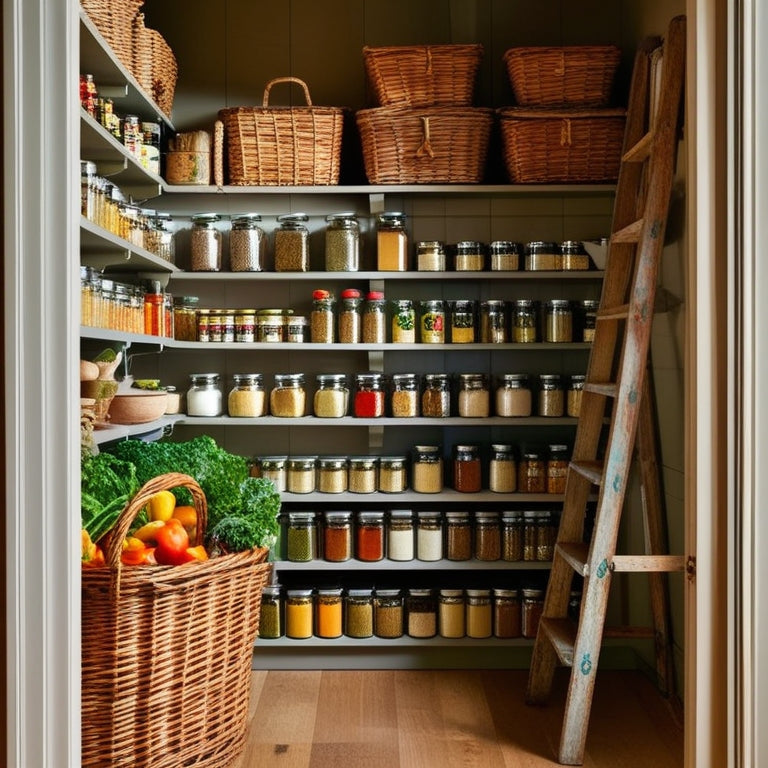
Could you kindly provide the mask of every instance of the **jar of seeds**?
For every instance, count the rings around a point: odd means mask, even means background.
[[[525,244],[525,271],[556,271],[562,269],[562,258],[558,247],[555,242],[536,241]]]
[[[312,309],[310,317],[310,338],[312,343],[334,343],[334,314],[335,300],[330,292],[323,290],[316,290],[313,292]]]
[[[517,562],[523,560],[523,516],[521,510],[509,510],[502,512],[501,522],[502,540],[502,559],[506,561]]]
[[[449,417],[451,413],[451,405],[450,378],[448,374],[438,373],[424,375],[424,387],[421,400],[421,412],[423,417],[440,418]]]
[[[318,386],[313,399],[313,411],[315,416],[319,418],[342,418],[347,414],[349,398],[349,391],[345,374],[320,374],[316,377]]]
[[[570,453],[567,445],[561,444],[549,444],[547,467],[547,493],[556,494],[564,494],[565,490],[567,474],[570,457]]]
[[[275,639],[280,638],[283,634],[283,623],[281,596],[281,589],[280,585],[269,585],[262,588],[262,592],[260,606],[260,615],[258,635],[260,639]]]
[[[377,457],[371,456],[362,456],[358,457],[350,457],[348,467],[348,490],[352,493],[372,493],[376,491],[377,485],[377,471],[378,461]]]
[[[540,386],[538,408],[538,412],[540,416],[551,417],[560,417],[564,416],[565,398],[560,374],[540,374]]]
[[[501,536],[499,520],[499,513],[495,511],[475,511],[475,558],[482,561],[492,561],[499,560],[501,556]]]
[[[535,640],[538,630],[539,623],[543,613],[544,603],[544,590],[527,588],[522,590],[523,601],[522,608],[522,637]]]
[[[538,494],[546,492],[546,464],[542,455],[538,450],[528,448],[523,451],[518,466],[518,493]]]
[[[326,217],[327,225],[325,235],[325,271],[344,272],[342,271],[355,272],[359,270],[360,240],[359,222],[354,213],[340,213]]]
[[[280,272],[305,272],[309,270],[309,231],[306,225],[309,217],[303,213],[293,213],[278,216],[277,220],[280,226],[274,231],[274,249],[275,271]]]
[[[323,529],[323,556],[326,561],[333,562],[341,562],[349,560],[352,556],[352,526],[351,521],[352,513],[348,511],[324,511],[325,523]]]
[[[345,636],[352,638],[365,638],[373,636],[373,590],[354,588],[347,591],[345,602]]]
[[[465,561],[472,558],[472,531],[469,511],[459,510],[448,510],[445,514],[445,526],[446,532],[445,555],[446,559],[454,561]]]
[[[408,592],[406,603],[407,619],[407,631],[409,636],[415,638],[430,638],[435,636],[437,632],[437,606],[434,593],[431,589],[411,588]]]
[[[596,326],[596,318],[599,307],[599,301],[595,300],[583,300],[580,305],[581,335],[582,342],[590,343],[594,341]]]
[[[309,322],[305,316],[300,316],[288,315],[284,328],[285,336],[285,341],[291,343],[303,343],[306,341]]]
[[[274,378],[275,384],[270,393],[270,412],[273,417],[298,418],[305,416],[306,402],[306,395],[304,375],[300,373],[275,374]]]
[[[455,259],[454,261],[455,271],[482,271],[485,266],[485,258],[484,247],[482,243],[475,241],[461,241],[456,244],[455,249]]]
[[[545,342],[566,343],[573,341],[573,322],[571,306],[569,301],[565,300],[551,300],[546,303],[545,318],[545,331],[544,338]]]
[[[491,271],[517,271],[520,267],[522,259],[522,248],[521,244],[510,241],[495,241],[490,244],[490,267]]]
[[[406,456],[383,456],[379,458],[378,491],[382,493],[400,493],[406,490],[407,486],[407,460]]]
[[[233,387],[228,396],[228,413],[230,417],[260,417],[266,415],[266,399],[262,381],[262,375],[257,373],[250,374],[233,374]]]
[[[416,243],[416,249],[417,271],[446,271],[446,258],[444,244],[440,241],[421,241]]]
[[[517,589],[493,588],[494,618],[493,616],[494,636],[503,639],[511,639],[520,637],[521,631],[521,611],[519,599],[519,593]]]
[[[362,339],[363,343],[372,344],[382,344],[386,342],[386,304],[383,292],[376,291],[372,291],[367,294],[363,307],[362,322]]]
[[[354,344],[359,343],[361,339],[362,327],[361,314],[362,300],[360,292],[356,289],[346,289],[342,291],[338,319],[338,330],[339,342],[343,344]]]
[[[330,456],[326,457],[318,457],[316,467],[316,483],[318,491],[324,493],[342,493],[346,491],[348,487],[348,469],[347,458],[342,456]]]
[[[288,516],[288,521],[286,533],[286,555],[288,560],[292,562],[307,562],[315,559],[317,555],[317,526],[314,512],[291,512]]]
[[[232,219],[229,239],[230,267],[232,272],[259,271],[264,271],[264,231],[259,225],[262,216],[256,214],[245,214]]]
[[[517,468],[513,446],[508,444],[492,444],[489,466],[489,489],[494,492],[503,493],[511,493],[517,490]]]
[[[568,240],[561,243],[560,248],[562,259],[562,269],[568,271],[582,271],[589,270],[590,264],[589,256],[586,251],[581,241]]]
[[[402,637],[404,620],[403,599],[401,591],[397,589],[376,589],[374,603],[374,630],[377,637],[387,639],[392,639]]]
[[[213,213],[193,215],[190,242],[190,252],[191,256],[190,267],[191,271],[220,271],[222,260],[222,234],[216,225],[220,220],[220,215]]]
[[[392,375],[392,390],[390,403],[392,418],[407,418],[419,416],[419,375],[410,373]]]
[[[312,493],[315,489],[315,475],[316,457],[312,456],[297,456],[288,458],[287,467],[287,491],[291,493],[301,494]]]

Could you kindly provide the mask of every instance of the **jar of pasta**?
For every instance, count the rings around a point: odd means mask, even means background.
[[[257,373],[250,374],[233,374],[233,387],[228,396],[228,413],[230,417],[260,417],[266,415],[266,398],[262,380],[262,375]]]
[[[497,416],[508,417],[526,417],[532,414],[532,395],[527,374],[503,373],[499,379],[495,395],[495,412]]]
[[[458,300],[452,302],[450,315],[451,321],[451,343],[471,343],[475,342],[476,331],[475,320],[475,300]]]
[[[359,271],[360,233],[358,220],[354,213],[340,213],[326,217],[325,248],[325,271],[343,272],[344,271],[354,272]]]
[[[391,415],[396,418],[407,418],[419,416],[419,375],[411,373],[392,374],[392,389],[390,405]]]
[[[303,213],[294,213],[278,216],[279,227],[274,231],[274,258],[275,272],[305,272],[309,270],[310,257],[309,252],[309,231],[306,225],[309,217]]]
[[[349,398],[349,390],[347,386],[347,378],[345,374],[320,374],[316,376],[318,387],[313,398],[313,411],[315,416],[319,418],[341,418],[347,414]]]
[[[427,300],[421,302],[421,311],[419,325],[421,343],[438,344],[443,344],[445,341],[445,317],[444,302],[441,300]]]
[[[421,412],[423,417],[440,418],[449,417],[451,413],[451,405],[450,378],[448,374],[438,373],[440,374],[424,374],[424,387],[421,400]]]
[[[561,377],[559,374],[540,374],[540,386],[538,408],[538,415],[546,417],[563,417],[565,408],[565,400]]]
[[[516,343],[533,343],[537,341],[537,319],[536,306],[534,301],[529,299],[519,299],[514,302],[513,308],[512,329],[512,340]]]
[[[275,374],[274,379],[275,384],[270,393],[270,414],[275,417],[298,418],[305,416],[306,400],[305,381],[303,373],[292,373],[290,374]]]
[[[458,375],[458,413],[460,417],[477,418],[488,417],[490,412],[490,394],[486,374],[476,373],[463,373]]]
[[[439,493],[443,487],[443,461],[439,446],[429,446],[423,445],[414,447],[412,467],[412,489],[418,493]]]
[[[382,271],[407,271],[408,267],[407,261],[408,255],[408,238],[405,226],[405,214],[398,212],[387,212],[379,215],[377,233],[377,270]]]
[[[415,311],[413,306],[413,302],[409,299],[401,299],[392,301],[392,343],[415,343],[416,338],[415,321]]]

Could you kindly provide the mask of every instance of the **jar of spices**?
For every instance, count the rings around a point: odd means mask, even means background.
[[[502,344],[507,342],[507,319],[506,302],[502,300],[489,300],[481,303],[480,308],[480,343]]]
[[[357,516],[356,537],[356,555],[358,560],[365,562],[381,561],[384,557],[384,511],[360,511]]]
[[[212,343],[219,343],[223,342],[223,325],[224,321],[223,317],[224,309],[211,309],[208,321],[208,331],[209,341]]]
[[[306,402],[305,380],[303,373],[293,373],[289,374],[274,374],[274,387],[270,393],[270,412],[273,417],[298,418],[305,416]]]
[[[277,220],[280,226],[274,231],[274,252],[275,272],[306,272],[309,268],[309,231],[306,226],[309,217],[303,213],[294,213],[278,216]]]
[[[416,446],[413,453],[412,472],[412,487],[414,492],[421,493],[439,493],[443,487],[443,461],[439,446],[428,446]]]
[[[235,341],[239,343],[253,343],[256,339],[256,309],[239,309],[235,315]]]
[[[313,610],[312,589],[305,589],[290,589],[286,591],[285,610],[285,636],[294,639],[306,639],[312,637],[313,627]]]
[[[569,417],[578,418],[580,414],[581,404],[586,377],[585,375],[572,375],[570,378],[569,388],[567,394],[567,401],[566,412]]]
[[[549,562],[553,560],[556,531],[553,521],[553,516],[551,512],[543,510],[538,512],[536,522],[536,560],[540,562]]]
[[[421,311],[419,325],[420,335],[419,339],[421,343],[434,344],[443,344],[445,341],[445,317],[444,302],[441,300],[429,300],[421,302]]]
[[[492,444],[489,465],[489,490],[500,493],[511,493],[517,490],[517,469],[514,450],[511,444]]]
[[[379,215],[377,233],[377,270],[382,271],[408,271],[408,239],[405,227],[405,214],[397,212],[386,212]]]
[[[522,538],[523,542],[523,560],[527,562],[538,561],[537,552],[538,526],[539,510],[527,510],[523,512],[522,529],[523,534]]]
[[[363,307],[362,322],[362,342],[368,344],[382,344],[386,342],[386,304],[383,292],[376,291],[372,291],[367,294]]]
[[[482,271],[485,267],[485,258],[484,247],[482,243],[475,241],[461,241],[456,244],[455,249],[455,257],[454,261],[455,271]]]
[[[193,342],[197,341],[197,315],[199,298],[196,296],[176,296],[173,300],[174,328],[174,339],[181,341],[188,341]]]
[[[332,456],[330,457],[319,457],[316,466],[316,483],[318,491],[324,493],[342,493],[346,491],[348,486],[348,478],[347,461],[346,457],[338,456]]]
[[[392,300],[392,343],[415,343],[416,338],[415,321],[415,311],[411,299]]]
[[[314,560],[317,555],[317,526],[314,512],[290,512],[288,516],[288,522],[286,534],[286,555],[288,560],[292,562],[308,562]]]
[[[266,415],[266,398],[262,380],[262,375],[257,373],[249,374],[233,374],[233,387],[228,396],[228,412],[230,417],[260,417]]]
[[[349,560],[352,556],[352,525],[351,521],[352,513],[348,511],[325,511],[324,516],[323,541],[323,556],[326,561],[333,562],[343,562]]]
[[[518,492],[522,493],[537,494],[546,492],[546,464],[540,452],[532,449],[525,449],[522,454],[518,466]]]
[[[262,588],[260,607],[260,614],[258,636],[261,639],[275,639],[280,638],[283,634],[283,623],[281,597],[281,587],[278,585],[267,585]]]
[[[222,313],[222,337],[221,339],[223,343],[234,343],[235,339],[235,315],[234,310],[224,310]],[[282,330],[282,322],[281,324],[281,332]]]
[[[355,391],[353,408],[354,416],[360,418],[372,418],[384,416],[384,402],[385,398],[384,387],[384,376],[380,373],[371,372],[355,374]]]
[[[389,512],[389,520],[387,536],[387,558],[394,561],[409,561],[414,559],[414,535],[413,512],[409,509],[394,509]]]
[[[565,403],[565,398],[561,378],[559,374],[540,374],[540,387],[538,405],[538,412],[540,416],[551,417],[561,417],[564,415]]]
[[[435,636],[437,632],[437,606],[434,592],[430,589],[410,588],[406,600],[407,622],[407,631],[409,636],[415,638],[430,638]]]
[[[265,244],[264,231],[259,225],[262,216],[256,214],[245,214],[232,219],[229,239],[230,267],[231,271],[236,272],[252,271],[259,272],[264,270],[264,250]]]
[[[360,232],[358,220],[354,213],[340,213],[326,217],[327,224],[325,234],[325,271],[344,272],[357,272],[359,268],[360,242]]]
[[[500,376],[495,394],[495,412],[497,416],[506,417],[526,417],[532,414],[532,395],[527,374],[518,374],[508,373]]]
[[[459,416],[470,418],[481,418],[488,417],[490,413],[490,395],[486,375],[477,373],[459,373],[458,412]]]
[[[583,342],[590,343],[594,341],[596,326],[596,319],[599,306],[599,301],[595,300],[583,300],[580,305],[581,325],[581,339]]]
[[[513,308],[512,329],[512,340],[516,343],[533,343],[537,341],[537,327],[536,306],[533,300],[527,299],[519,299],[514,302]]]
[[[456,445],[454,447],[453,470],[454,490],[461,492],[475,493],[481,491],[481,463],[478,445]]]
[[[490,589],[468,589],[466,593],[466,633],[468,637],[480,639],[490,637],[492,633],[492,609]]]
[[[417,270],[422,272],[425,271],[446,271],[446,258],[444,244],[440,241],[421,241],[416,243],[416,248]]]
[[[498,512],[492,510],[475,512],[475,558],[482,561],[492,561],[499,560],[501,555],[501,536]]]
[[[440,589],[438,598],[439,606],[439,633],[442,638],[463,638],[466,633],[465,601],[463,589]]]
[[[334,315],[335,299],[327,290],[315,290],[313,293],[312,308],[310,319],[310,338],[312,343],[334,343]]]
[[[446,531],[445,540],[445,558],[452,561],[465,561],[472,558],[472,534],[470,516],[468,511],[448,510],[445,514],[446,521],[445,526]]]
[[[560,248],[562,263],[561,269],[568,271],[580,271],[589,270],[590,264],[589,257],[581,241],[568,240],[561,243]]]
[[[315,489],[316,478],[315,477],[316,457],[310,456],[298,456],[294,457],[290,457],[287,462],[287,491],[291,493],[302,494],[312,493]]]
[[[216,417],[222,414],[223,395],[219,385],[219,374],[215,373],[190,374],[190,387],[186,393],[187,416],[210,417]]]
[[[303,343],[306,341],[309,322],[305,316],[296,316],[290,315],[287,319],[284,326],[285,340],[290,343]]]
[[[361,456],[359,457],[350,457],[348,465],[348,490],[352,493],[372,493],[376,491],[377,483],[377,472],[378,458],[371,456]]]
[[[220,215],[213,213],[199,214],[192,217],[192,224],[190,244],[191,261],[190,265],[191,271],[220,271],[222,259],[222,232],[215,226],[220,220]]]
[[[181,393],[176,390],[176,387],[170,385],[165,387],[167,398],[165,412],[166,415],[173,415],[181,413],[181,402],[182,398]]]
[[[404,456],[383,456],[379,458],[378,491],[384,493],[399,493],[405,491],[407,487],[407,468],[406,470],[407,458]]]
[[[354,588],[347,591],[345,603],[345,636],[352,638],[365,638],[373,636],[373,590]]]
[[[519,591],[515,589],[495,588],[492,590],[493,596],[493,617],[494,637],[502,639],[511,639],[521,637],[521,608],[519,598]]]
[[[281,343],[284,339],[284,331],[285,327],[284,318],[281,310],[259,310],[256,314],[256,337],[258,342],[263,343]]]
[[[417,514],[416,548],[418,560],[431,562],[441,560],[443,556],[443,530],[442,517],[440,511],[419,510]]]
[[[551,444],[549,447],[547,465],[547,493],[556,494],[564,494],[570,455],[567,445],[559,444]]]
[[[458,300],[451,303],[451,343],[475,343],[475,300]]]
[[[360,292],[356,289],[344,289],[341,294],[341,299],[338,320],[338,332],[339,342],[343,344],[354,344],[359,343],[361,339],[362,325],[361,310],[362,300]]]
[[[342,589],[337,587],[330,588],[319,588],[315,597],[314,617],[315,621],[315,636],[322,638],[339,638],[342,634]]]
[[[529,639],[535,639],[537,634],[540,620],[543,612],[544,602],[544,590],[540,589],[529,589],[522,589],[523,602],[522,607],[522,637]]]
[[[211,311],[208,309],[199,309],[197,312],[197,341],[203,343],[211,342],[210,333],[210,317]]]
[[[536,241],[525,244],[525,271],[556,271],[562,269],[562,258],[558,247],[555,242]]]
[[[397,589],[376,589],[374,600],[374,631],[377,637],[385,639],[392,639],[401,637],[403,633],[403,619],[404,613],[402,592]]]
[[[392,417],[397,418],[407,418],[419,416],[419,376],[416,374],[407,374],[393,374],[392,379],[391,410]]]
[[[267,456],[258,458],[258,466],[259,476],[271,481],[278,492],[285,492],[287,488],[286,470],[287,456]]]
[[[565,300],[551,300],[546,303],[545,318],[545,327],[544,340],[547,342],[564,343],[573,341],[573,323],[571,306],[569,301]]]
[[[517,562],[523,560],[523,516],[521,510],[508,510],[502,512],[501,521],[501,556],[504,561],[513,562]]]
[[[448,374],[440,373],[436,374],[424,374],[424,387],[421,400],[421,412],[423,417],[440,418],[450,417],[451,413],[451,403],[450,378]]]
[[[493,241],[490,245],[490,267],[491,271],[516,271],[520,268],[522,251],[522,247],[520,243],[509,241]]]
[[[349,398],[349,391],[347,385],[347,379],[345,374],[320,374],[316,377],[318,386],[313,399],[313,411],[316,418],[341,418],[347,414]]]

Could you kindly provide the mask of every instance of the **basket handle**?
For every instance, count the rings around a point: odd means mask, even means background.
[[[417,150],[415,154],[416,157],[423,157],[426,153],[430,158],[434,158],[435,154],[431,144],[429,118],[428,116],[421,116],[420,118],[422,123],[423,137],[422,143]]]
[[[281,77],[270,80],[265,87],[262,106],[267,107],[269,103],[269,97],[272,86],[279,83],[292,82],[298,84],[302,87],[305,97],[307,106],[312,106],[312,102],[307,84],[299,78],[291,76]]]

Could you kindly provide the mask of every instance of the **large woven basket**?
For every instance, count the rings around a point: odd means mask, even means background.
[[[504,53],[504,59],[517,104],[523,106],[567,105],[574,107],[596,107],[608,104],[615,75],[620,59],[620,49],[612,45],[599,46],[529,47],[511,48]]]
[[[493,110],[484,108],[429,107],[416,109],[405,107],[383,107],[357,111],[356,118],[361,138],[365,171],[369,184],[479,183],[483,179],[489,138],[493,119]]]
[[[131,69],[133,65],[133,22],[144,0],[81,0],[81,5],[87,14],[116,55],[127,68]]]
[[[262,106],[225,108],[218,113],[224,125],[227,150],[229,184],[234,185],[337,185],[339,176],[344,109],[337,107],[313,107],[307,83],[297,77],[280,77],[269,81],[264,90]],[[270,90],[278,83],[296,83],[302,87],[307,106],[269,106]]]
[[[198,514],[197,543],[201,542],[207,519],[206,501],[200,486],[189,476],[175,473],[162,475],[145,484],[120,515],[107,544],[106,567],[82,569],[82,766],[167,768],[192,765],[224,768],[233,764],[241,755],[247,723],[253,644],[257,634],[262,589],[270,577],[271,565],[264,562],[269,551],[258,549],[178,566],[120,566],[121,543],[137,513],[157,491],[181,486],[190,490]]]
[[[504,157],[510,180],[515,183],[580,182],[611,182],[618,178],[625,123],[625,111],[621,109],[585,110],[564,110],[556,111],[513,108],[499,110]]]
[[[170,118],[178,75],[177,61],[170,46],[158,31],[145,27],[143,14],[138,14],[134,20],[133,31],[134,36],[133,59],[133,74],[146,93],[151,97],[166,116]]]
[[[364,46],[363,51],[365,69],[374,94],[380,106],[411,106],[418,107],[440,105],[467,106],[472,104],[476,76],[483,53],[482,44],[444,44],[431,45],[374,47]]]

